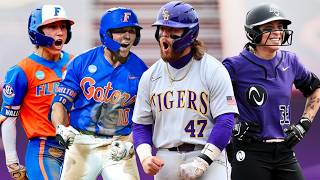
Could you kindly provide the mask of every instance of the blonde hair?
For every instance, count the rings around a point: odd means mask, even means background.
[[[204,42],[199,40],[195,40],[191,47],[193,52],[193,55],[194,59],[199,60],[203,58],[201,57],[203,57],[206,50],[204,44]]]

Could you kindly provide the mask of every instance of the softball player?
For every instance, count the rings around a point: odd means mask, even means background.
[[[60,84],[53,103],[51,118],[57,130],[57,136],[67,149],[61,179],[67,180],[78,179],[93,180],[101,173],[103,179],[139,179],[138,172],[130,136],[132,128],[132,115],[135,102],[138,84],[142,74],[147,68],[143,61],[130,51],[131,47],[135,46],[139,43],[141,26],[139,26],[137,16],[131,9],[119,7],[110,9],[105,12],[101,19],[100,26],[100,39],[103,45],[91,49],[75,58],[68,66],[66,76]],[[70,126],[66,127],[67,123],[67,112],[70,112]]]
[[[155,175],[155,179],[163,180],[168,179],[172,180],[181,179],[215,179],[224,180],[228,179],[228,165],[224,149],[231,135],[234,117],[237,112],[237,108],[229,75],[221,63],[213,57],[204,52],[204,43],[196,39],[199,31],[199,22],[197,14],[191,5],[180,1],[173,1],[162,6],[158,14],[157,19],[153,26],[157,27],[155,35],[160,47],[161,58],[143,74],[139,85],[136,104],[133,117],[134,124],[133,131],[133,138],[136,149],[144,170],[148,175]],[[158,149],[155,157],[151,153],[152,144]]]
[[[25,159],[27,175],[29,179],[35,179],[39,180],[44,179],[59,179],[64,156],[64,150],[55,139],[55,128],[48,119],[48,115],[52,100],[56,89],[68,62],[72,57],[69,53],[62,51],[64,44],[68,43],[71,38],[71,26],[75,23],[66,17],[66,13],[63,7],[59,5],[45,5],[40,8],[33,10],[29,18],[28,29],[29,36],[32,44],[36,45],[35,52],[30,55],[8,70],[3,88],[3,101],[0,118],[2,123],[2,134],[7,166],[10,174],[13,179],[26,179],[25,168],[19,162],[16,150],[16,120],[18,116],[27,135],[28,140],[27,150]]]
[[[314,118],[319,108],[320,96],[320,82],[316,75],[307,70],[299,61],[299,59],[294,53],[286,51],[279,50],[279,46],[291,45],[292,39],[292,30],[287,29],[291,21],[285,17],[282,11],[274,5],[270,4],[264,4],[251,9],[246,16],[245,31],[249,40],[244,49],[238,56],[230,57],[224,60],[223,63],[229,72],[234,86],[235,93],[240,115],[239,122],[236,126],[233,140],[234,148],[232,163],[232,180],[272,180],[276,179],[289,180],[304,180],[300,166],[293,152],[293,148],[305,135],[309,129]],[[293,83],[296,88],[302,92],[307,99],[305,108],[301,118],[297,123],[293,123],[290,116],[290,101],[292,94],[292,89]]]

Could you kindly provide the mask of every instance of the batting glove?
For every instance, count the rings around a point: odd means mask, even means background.
[[[179,170],[179,176],[184,180],[191,180],[196,179],[202,176],[208,168],[213,161],[214,160],[218,157],[221,152],[220,149],[213,144],[209,143],[207,143],[203,149],[198,157],[197,157],[191,162],[184,164],[180,165]]]
[[[60,145],[68,149],[69,146],[72,145],[74,140],[75,136],[81,134],[78,131],[71,126],[66,127],[63,125],[58,125],[56,128],[56,138]]]
[[[239,140],[245,141],[258,140],[257,133],[258,135],[261,131],[260,125],[254,122],[240,122],[236,124],[235,125],[233,129],[233,137]]]
[[[12,163],[14,164],[7,165],[8,171],[9,172],[12,179],[19,180],[26,180],[28,179],[26,175],[26,171],[24,166],[19,164],[20,163]]]
[[[296,144],[300,142],[305,135],[308,130],[310,129],[311,125],[311,120],[305,117],[302,117],[298,123],[294,125],[292,125],[288,128],[283,131],[287,134],[287,137],[285,138],[285,142],[287,146],[291,148],[295,146]]]
[[[111,151],[111,159],[115,161],[126,160],[132,158],[132,157],[134,154],[134,148],[132,143],[131,142],[117,141],[113,141],[111,144],[110,153]]]
[[[179,176],[184,180],[191,180],[196,179],[202,176],[207,169],[208,169],[209,165],[205,160],[199,157],[196,157],[192,162],[180,165],[179,172],[180,173]]]

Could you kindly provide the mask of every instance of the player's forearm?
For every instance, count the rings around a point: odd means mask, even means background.
[[[63,125],[67,125],[68,123],[68,116],[67,111],[63,105],[62,103],[58,102],[57,102],[52,105],[51,120],[53,124],[55,127],[62,124]]]
[[[320,88],[318,88],[308,97],[307,98],[304,112],[302,116],[307,118],[312,121],[316,115],[319,109],[320,105]]]
[[[3,123],[1,128],[2,134],[2,138],[5,154],[6,160],[6,164],[9,165],[15,163],[19,163],[19,161],[16,149],[16,117],[7,117],[3,116],[5,121]]]

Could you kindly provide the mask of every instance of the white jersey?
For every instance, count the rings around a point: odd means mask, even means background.
[[[214,125],[214,118],[225,113],[238,113],[231,82],[229,75],[223,64],[207,53],[200,61],[193,59],[184,67],[180,69],[175,69],[161,59],[159,60],[144,73],[140,81],[133,117],[133,122],[146,125],[153,124],[153,143],[156,148],[168,148],[175,147],[184,143],[197,144],[205,145]]]

